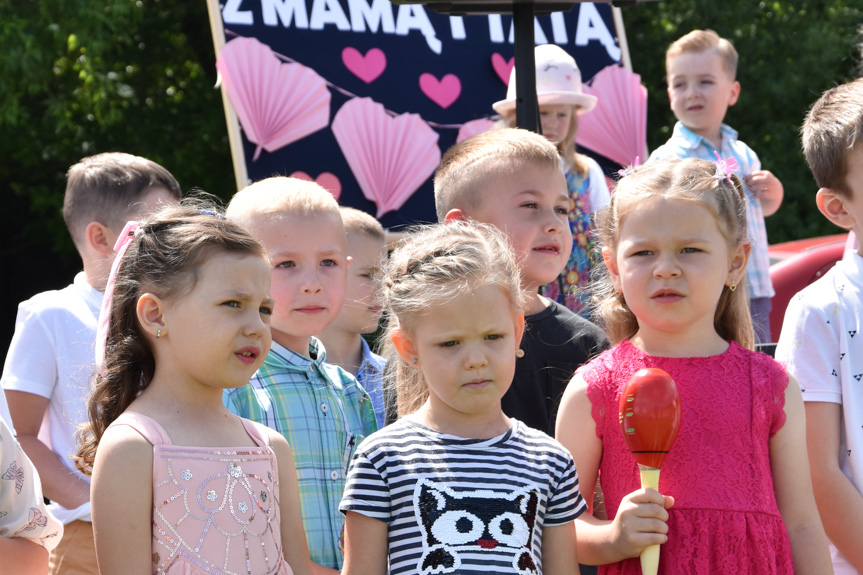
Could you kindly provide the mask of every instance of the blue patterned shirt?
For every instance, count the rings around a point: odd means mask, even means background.
[[[652,152],[648,162],[672,158],[686,158],[693,157],[716,162],[716,151],[724,159],[735,157],[740,169],[736,174],[741,180],[761,168],[760,160],[754,151],[738,139],[738,133],[726,124],[721,125],[721,147],[717,150],[708,140],[686,128],[681,122],[676,122],[672,137],[666,143]],[[751,254],[747,268],[746,277],[750,298],[770,298],[775,294],[769,273],[770,266],[765,221],[761,204],[745,184],[743,186],[746,198],[748,235],[752,245]]]
[[[378,429],[383,428],[385,423],[385,406],[383,388],[383,372],[386,362],[383,357],[371,351],[369,346],[365,339],[361,338],[362,346],[362,359],[361,364],[356,373],[355,377],[363,388],[370,396],[373,406]]]
[[[248,386],[224,391],[224,403],[231,412],[268,426],[284,435],[292,450],[298,474],[301,513],[311,558],[314,562],[333,569],[342,569],[343,557],[339,542],[344,521],[338,507],[344,490],[346,473],[353,454],[361,441],[377,429],[371,400],[353,376],[336,366],[325,363],[325,349],[316,338],[310,340],[311,360],[274,342],[265,362],[253,376]]]

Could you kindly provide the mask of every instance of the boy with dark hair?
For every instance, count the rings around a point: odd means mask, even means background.
[[[69,169],[63,209],[64,219],[83,263],[83,270],[64,290],[43,292],[20,304],[14,334],[0,381],[6,394],[12,419],[19,441],[41,476],[45,496],[52,501],[49,509],[65,526],[64,538],[51,554],[49,573],[69,575],[98,573],[90,514],[89,480],[77,470],[71,456],[76,450],[76,428],[87,419],[86,400],[95,366],[94,345],[103,293],[114,257],[113,247],[126,222],[161,203],[178,201],[181,195],[179,184],[165,168],[147,159],[123,153],[105,153],[83,159]]]

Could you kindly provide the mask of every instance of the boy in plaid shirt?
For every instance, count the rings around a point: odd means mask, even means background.
[[[301,512],[312,561],[323,568],[319,572],[341,569],[343,561],[339,541],[343,526],[343,517],[338,509],[345,483],[345,475],[354,451],[362,439],[377,429],[371,400],[353,376],[336,366],[327,364],[324,347],[316,337],[338,315],[344,299],[348,264],[345,233],[338,206],[332,195],[315,183],[292,178],[272,177],[253,184],[235,195],[227,209],[227,217],[244,227],[266,247],[272,269],[271,294],[276,303],[271,321],[273,345],[265,361],[246,387],[225,391],[225,404],[233,413],[266,425],[282,433],[291,446],[298,471]]]

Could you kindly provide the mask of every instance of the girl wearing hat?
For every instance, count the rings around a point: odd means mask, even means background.
[[[557,279],[541,288],[543,295],[564,305],[575,312],[588,316],[586,288],[589,282],[590,254],[593,243],[590,233],[590,218],[592,213],[606,206],[611,199],[603,171],[593,159],[574,151],[579,114],[591,111],[597,103],[596,97],[582,92],[581,75],[574,58],[557,45],[548,44],[535,47],[537,97],[543,134],[556,145],[560,153],[571,202],[569,218],[573,239],[573,249],[566,266]],[[506,99],[493,104],[494,110],[502,116],[508,125],[515,126],[515,71],[513,67],[509,82]]]

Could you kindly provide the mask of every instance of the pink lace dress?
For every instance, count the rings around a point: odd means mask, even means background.
[[[244,428],[259,447],[211,448],[174,446],[161,426],[146,415],[126,411],[111,425],[129,425],[154,445],[153,482],[153,523],[152,550],[153,572],[171,575],[292,575],[291,570],[282,555],[279,516],[278,470],[275,455],[268,446],[262,426],[243,419]]]
[[[626,340],[578,370],[586,381],[597,433],[603,444],[599,473],[608,517],[613,519],[623,497],[641,487],[637,465],[623,438],[618,419],[618,404],[622,388],[634,372],[645,367],[658,367],[669,373],[677,385],[681,399],[682,420],[678,439],[662,465],[659,492],[675,497],[675,506],[669,510],[669,541],[661,547],[659,574],[794,574],[789,538],[775,500],[769,456],[769,439],[784,425],[784,392],[789,379],[781,366],[764,354],[749,351],[732,342],[726,353],[706,358],[668,358],[648,356]],[[638,558],[600,567],[600,573],[641,575]]]

